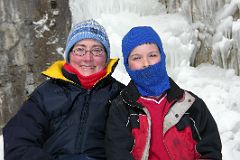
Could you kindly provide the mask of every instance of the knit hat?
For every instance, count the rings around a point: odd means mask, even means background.
[[[69,62],[69,53],[74,45],[78,42],[84,39],[92,39],[96,40],[101,43],[104,47],[107,55],[107,63],[110,57],[110,45],[108,37],[106,32],[103,26],[101,25],[96,21],[91,19],[92,20],[87,20],[79,23],[73,26],[70,32],[68,37],[66,46],[64,54],[65,61],[66,60],[68,64]]]
[[[122,41],[122,49],[124,60],[125,67],[126,66],[128,66],[128,59],[129,55],[134,48],[140,45],[147,43],[155,43],[158,47],[162,56],[164,53],[161,40],[158,34],[154,31],[152,27],[148,26],[139,26],[131,29],[124,37]]]

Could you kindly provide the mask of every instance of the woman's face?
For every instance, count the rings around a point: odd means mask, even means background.
[[[150,43],[148,44],[144,44],[140,45],[133,49],[128,58],[128,65],[131,70],[138,70],[143,69],[150,66],[155,64],[159,62],[160,62],[161,59],[160,52],[156,44]]]
[[[70,53],[70,64],[76,69],[84,76],[88,76],[98,72],[104,69],[106,65],[106,53],[102,44],[95,40],[91,39],[84,39],[75,44],[71,52]]]

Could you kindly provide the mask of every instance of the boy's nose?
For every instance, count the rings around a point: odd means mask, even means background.
[[[143,59],[143,68],[146,68],[150,66],[148,65],[150,65],[148,60],[147,59]]]

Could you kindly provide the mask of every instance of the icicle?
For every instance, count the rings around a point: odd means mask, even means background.
[[[90,0],[86,1],[82,0],[70,0],[70,6],[72,6],[71,10],[73,11],[82,10],[82,14],[75,18],[73,16],[73,22],[75,23],[84,19],[91,18],[99,18],[103,13],[114,14],[121,12],[128,12],[135,13],[141,16],[154,15],[156,15],[160,13],[162,7],[158,0],[130,0],[132,1],[126,0],[100,0],[102,1]]]

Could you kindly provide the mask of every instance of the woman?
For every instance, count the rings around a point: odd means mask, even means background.
[[[42,74],[50,78],[36,89],[21,107],[19,111],[6,125],[3,130],[4,142],[4,159],[7,160],[72,160],[96,160],[105,159],[104,141],[105,135],[105,125],[109,106],[112,99],[119,94],[120,90],[124,87],[121,83],[115,80],[111,75],[117,65],[118,59],[110,59],[110,46],[108,38],[104,28],[97,22],[93,20],[86,20],[74,26],[69,34],[65,51],[65,61],[57,61]]]
[[[129,160],[133,159],[138,160],[184,160],[207,159],[214,159],[218,160],[222,159],[220,138],[217,126],[211,114],[202,99],[190,92],[182,89],[169,77],[166,70],[165,55],[160,38],[156,32],[151,27],[145,26],[133,27],[124,37],[122,41],[122,50],[124,59],[124,63],[126,70],[131,78],[130,83],[111,104],[109,116],[107,123],[106,140],[106,147],[107,159],[112,160]]]

